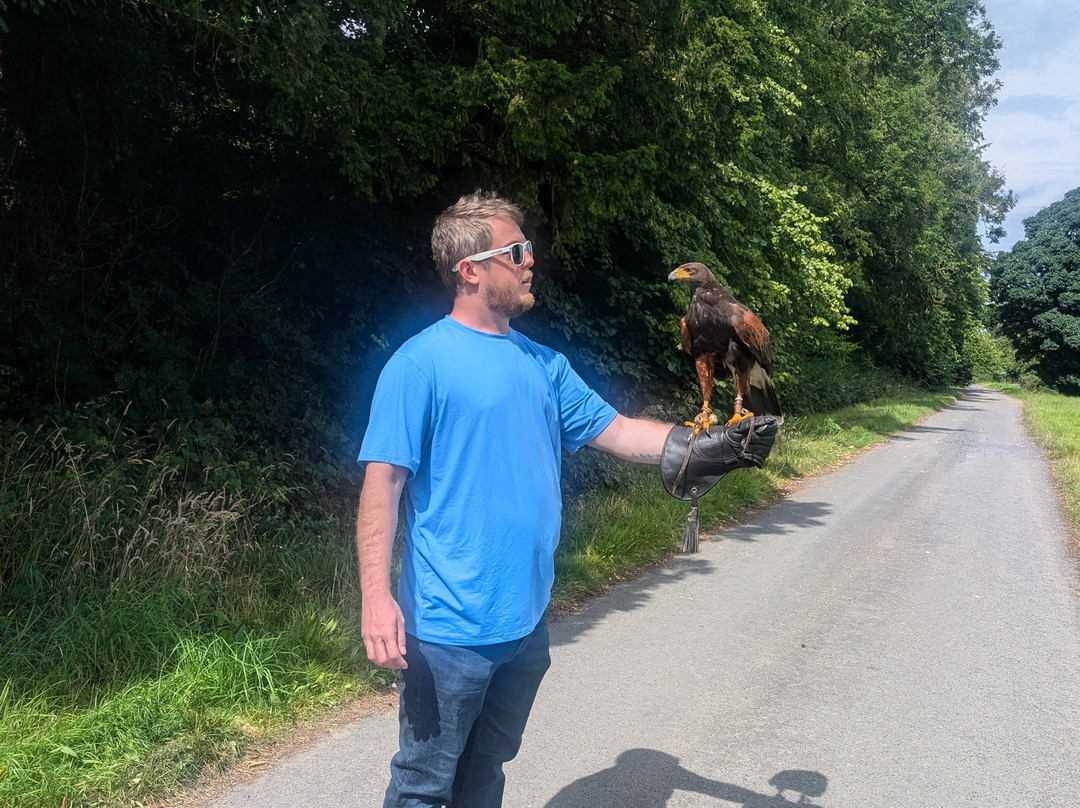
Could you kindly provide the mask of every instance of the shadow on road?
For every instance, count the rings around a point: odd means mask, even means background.
[[[780,536],[823,525],[831,510],[830,504],[823,502],[806,502],[787,500],[775,506],[759,512],[752,517],[752,530],[744,530],[737,526],[728,527],[722,532],[721,539],[733,539],[745,542],[753,542],[772,536]]]
[[[550,641],[552,646],[570,645],[583,639],[592,628],[614,613],[634,611],[645,606],[656,589],[688,579],[692,576],[713,574],[716,565],[699,555],[677,555],[662,566],[649,571],[632,581],[623,582],[602,597],[589,602],[583,610],[572,615],[559,615],[554,618]],[[823,525],[831,509],[829,503],[787,501],[753,515],[752,527],[730,526],[714,539],[750,543],[795,533],[802,530]]]
[[[727,801],[744,808],[786,808],[791,805],[807,808],[825,808],[807,799],[824,794],[828,779],[818,772],[798,770],[782,770],[769,780],[775,794],[763,794],[737,785],[703,777],[680,766],[678,758],[656,750],[646,749],[634,749],[621,753],[614,766],[578,780],[561,790],[546,804],[546,808],[663,808],[676,790],[699,794]]]
[[[696,555],[683,555],[676,557],[661,567],[656,568],[631,581],[621,582],[617,588],[611,590],[603,597],[590,601],[583,610],[572,615],[572,619],[564,620],[569,615],[560,615],[555,618],[549,643],[554,646],[571,644],[581,639],[597,624],[613,613],[633,611],[646,605],[654,590],[686,579],[696,575],[710,575],[714,570],[714,564]]]
[[[954,410],[982,412],[986,408],[978,405],[995,400],[1000,396],[996,392],[985,389],[968,387],[961,390],[963,398],[945,407],[945,411]],[[921,424],[917,424],[898,431],[890,436],[889,440],[894,442],[914,440],[920,434],[966,432],[967,430],[944,427],[929,427]]]
[[[967,432],[967,430],[945,427],[912,426],[905,431],[888,437],[890,442],[908,442],[918,440],[920,435],[937,434],[958,434]]]

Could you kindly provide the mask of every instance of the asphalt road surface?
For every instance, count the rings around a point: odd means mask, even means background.
[[[808,481],[782,502],[702,542],[701,550],[614,590],[551,627],[553,664],[530,720],[521,754],[507,768],[506,808],[663,808],[703,806],[862,808],[1077,807],[1080,803],[1080,569],[1044,456],[1022,432],[1016,402],[977,387],[965,399],[834,472]],[[396,738],[396,715],[387,712],[350,725],[214,802],[214,808],[379,807]]]

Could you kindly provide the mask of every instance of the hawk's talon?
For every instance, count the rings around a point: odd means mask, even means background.
[[[726,424],[729,426],[747,418],[754,418],[754,413],[743,408],[740,412],[736,412]]]
[[[704,431],[708,432],[711,426],[717,425],[719,421],[718,417],[709,408],[705,407],[695,418],[692,422],[690,421],[685,422],[685,425],[694,427],[694,434]]]

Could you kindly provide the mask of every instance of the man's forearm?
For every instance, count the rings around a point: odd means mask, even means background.
[[[358,508],[356,539],[361,590],[364,595],[376,596],[389,592],[389,575],[394,536],[397,528],[398,505],[406,473],[405,469],[381,463],[370,463],[367,468]]]
[[[628,461],[650,464],[659,464],[665,440],[673,425],[639,418],[630,418],[618,414],[614,421],[598,436],[589,445],[595,448],[615,455]]]

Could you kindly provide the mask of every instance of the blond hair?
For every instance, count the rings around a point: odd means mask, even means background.
[[[510,219],[520,228],[524,223],[524,215],[514,203],[493,194],[486,195],[479,191],[462,197],[436,218],[431,238],[433,259],[440,277],[446,286],[455,291],[461,282],[455,270],[458,262],[470,255],[485,251],[489,248],[492,237],[490,222],[494,219],[505,217]]]

